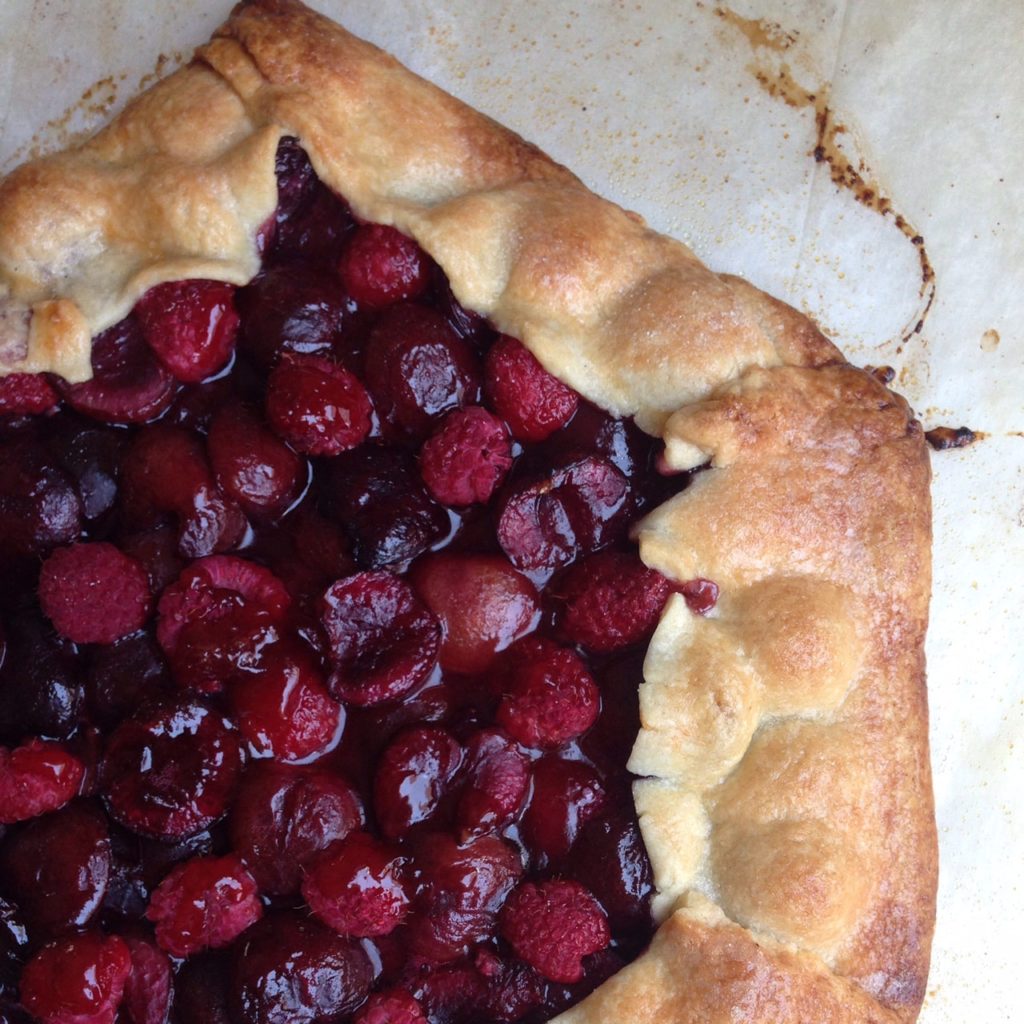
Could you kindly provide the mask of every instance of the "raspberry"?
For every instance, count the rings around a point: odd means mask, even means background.
[[[137,320],[131,316],[93,338],[91,357],[93,376],[89,381],[73,385],[58,382],[58,387],[71,406],[80,413],[105,422],[136,424],[154,419],[170,405],[175,392],[175,380],[153,355],[146,343]]]
[[[519,642],[512,651],[504,685],[505,691],[497,712],[497,721],[515,739],[527,747],[553,749],[581,736],[594,724],[600,712],[600,692],[580,658],[571,650],[559,647],[549,640],[531,637]]]
[[[128,947],[131,958],[131,972],[124,990],[124,1006],[132,1024],[166,1024],[173,996],[173,980],[170,960],[165,953],[150,941],[127,935],[124,940]]]
[[[427,1020],[419,1003],[406,990],[399,988],[392,988],[387,990],[373,994],[354,1019],[354,1024],[427,1024]]]
[[[682,584],[679,588],[690,610],[695,614],[706,615],[713,609],[717,602],[719,594],[719,587],[712,581],[700,577]]]
[[[396,853],[366,833],[356,833],[334,846],[313,865],[302,885],[303,896],[315,915],[341,935],[352,937],[368,937],[386,935],[395,929],[405,917],[409,901],[402,880],[402,861]]]
[[[232,810],[231,823],[232,846],[244,859],[263,892],[272,895],[291,895],[298,892],[305,867],[321,852],[363,825],[364,815],[359,797],[349,784],[333,773],[314,767],[289,767],[262,760],[250,767],[244,778]]]
[[[364,224],[357,229],[350,239],[339,263],[340,277],[350,296],[358,303],[369,308],[380,308],[393,303],[417,298],[425,292],[429,282],[430,265],[429,258],[414,240],[404,235],[394,228],[379,224]]]
[[[391,307],[380,316],[371,332],[366,357],[366,379],[378,411],[386,422],[405,432],[423,436],[435,420],[450,410],[474,403],[479,395],[479,370],[473,350],[436,311],[409,303]]]
[[[419,870],[421,882],[417,897],[417,914],[409,924],[409,940],[412,951],[421,957],[441,963],[451,962],[465,955],[471,947],[493,937],[499,910],[522,875],[522,864],[518,851],[496,837],[483,836],[459,845],[450,835],[438,833],[423,838],[416,848],[415,864]]]
[[[20,984],[21,1000],[27,1010],[44,1024],[113,1024],[132,965],[128,946],[117,936],[85,932],[44,946],[24,968]]]
[[[114,819],[132,831],[155,838],[180,839],[197,834],[224,814],[242,769],[242,754],[237,735],[230,723],[200,701],[188,700],[154,709],[122,723],[110,738],[100,773],[109,812]]]
[[[526,883],[518,887],[509,898],[501,913],[500,922],[501,933],[518,956],[552,981],[567,983],[579,982],[583,976],[582,957],[604,950],[611,940],[606,917],[594,897],[581,884],[567,880],[549,880],[538,884]]]
[[[560,597],[564,605],[560,619],[560,629],[567,638],[591,651],[610,652],[642,642],[654,631],[671,590],[670,582],[657,571],[646,566],[633,553],[603,552],[586,559],[568,571],[560,587]]]
[[[326,749],[339,737],[344,718],[343,708],[331,699],[324,687],[322,678],[307,655],[297,650],[271,654],[264,669],[232,685],[230,696],[240,730],[256,756],[270,756],[282,761],[300,761]]]
[[[523,820],[523,835],[530,850],[539,859],[554,863],[563,860],[575,843],[582,827],[602,811],[606,803],[605,791],[595,771],[585,763],[548,756],[535,763],[533,771],[533,795]]]
[[[426,605],[439,619],[444,630],[440,650],[440,664],[445,670],[466,674],[477,674],[487,670],[500,652],[537,626],[540,618],[540,604],[536,589],[527,577],[516,571],[506,559],[499,555],[464,554],[446,551],[419,559],[412,568],[410,578]]]
[[[157,638],[165,652],[174,653],[184,631],[190,624],[202,621],[213,622],[241,604],[249,605],[263,610],[272,621],[281,621],[290,605],[291,599],[284,585],[268,570],[250,561],[233,556],[220,555],[206,557],[195,562],[182,573],[177,582],[165,590],[158,605]]]
[[[476,734],[466,743],[467,780],[460,796],[457,811],[457,822],[464,836],[497,831],[508,825],[518,813],[526,797],[530,779],[529,760],[500,730],[486,730]]]
[[[337,582],[326,591],[321,603],[321,619],[329,642],[334,668],[328,684],[331,693],[337,699],[361,706],[376,704],[402,696],[424,681],[436,665],[441,636],[440,623],[420,601],[406,582],[385,571],[360,573]]]
[[[181,959],[201,950],[226,946],[263,915],[255,881],[236,855],[222,857],[198,857],[175,867],[152,894],[146,916],[155,926],[156,939],[162,949]]]
[[[271,374],[268,381],[266,406],[268,419],[274,431],[299,451],[313,455],[332,456],[355,447],[367,437],[371,430],[373,410],[368,394],[358,378],[329,359],[317,356],[287,354]]]
[[[609,460],[593,456],[587,456],[553,471],[537,480],[519,485],[508,495],[500,509],[497,530],[499,543],[513,565],[522,570],[556,569],[614,540],[624,532],[630,507],[628,481]]]
[[[492,405],[509,426],[516,440],[533,442],[542,441],[568,422],[577,410],[579,399],[577,393],[545,370],[531,352],[516,339],[502,335],[489,350],[485,363],[485,390]]]
[[[151,600],[147,575],[140,564],[107,542],[77,544],[56,550],[44,563],[40,574],[39,595],[41,608],[60,634],[77,643],[109,644],[137,630],[144,624],[151,610]]]
[[[0,824],[8,824],[29,819],[59,809],[78,793],[84,774],[84,764],[58,744],[34,738],[14,750],[0,747]]]
[[[487,502],[504,478],[512,464],[511,443],[504,423],[478,405],[449,413],[435,432],[424,444],[421,451],[421,473],[428,490],[437,501],[450,506],[463,506]]]
[[[239,318],[234,305],[235,286],[223,282],[208,280],[186,280],[160,284],[148,290],[136,304],[134,312],[140,323],[147,342],[163,364],[177,380],[187,383],[196,383],[221,370],[232,357],[238,333]]]
[[[59,396],[47,378],[43,374],[14,373],[0,378],[0,417],[7,416],[36,415],[49,411],[59,402]]]
[[[392,741],[381,756],[374,782],[374,805],[379,826],[385,837],[394,838],[433,815],[462,763],[462,749],[453,736],[441,727],[425,726],[405,731]]]
[[[233,404],[221,409],[213,419],[207,442],[210,461],[219,485],[228,496],[236,501],[249,516],[275,517],[281,514],[292,504],[307,481],[308,470],[304,460],[266,428],[257,416],[243,405]]]

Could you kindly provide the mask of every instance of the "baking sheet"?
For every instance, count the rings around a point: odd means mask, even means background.
[[[642,213],[655,226],[686,240],[711,266],[739,273],[813,315],[854,362],[893,365],[899,386],[929,427],[967,425],[985,436],[971,447],[934,455],[935,591],[928,647],[936,798],[942,856],[938,922],[923,1024],[1018,1021],[1024,1017],[1018,974],[1024,914],[1020,868],[1024,860],[1024,631],[1018,622],[1024,602],[1024,181],[1018,169],[1024,146],[1024,6],[1016,0],[735,0],[728,7],[688,0],[570,3],[454,0],[323,0],[312,4],[393,52],[413,68],[537,142],[599,192]],[[230,0],[1,0],[0,5],[0,174],[40,149],[62,144],[102,123],[138,89],[187,55],[227,15]]]

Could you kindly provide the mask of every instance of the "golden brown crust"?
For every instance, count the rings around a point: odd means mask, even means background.
[[[650,647],[641,696],[642,727],[633,756],[638,811],[655,870],[661,927],[650,950],[564,1017],[564,1021],[888,1021],[913,1019],[923,996],[934,910],[936,862],[922,657],[929,588],[928,466],[923,440],[905,405],[867,375],[850,368],[808,319],[736,278],[712,274],[686,248],[587,191],[571,174],[515,135],[401,68],[392,58],[290,0],[260,0],[240,7],[194,64],[157,85],[86,146],[24,167],[0,185],[0,371],[54,369],[75,380],[88,374],[88,337],[122,317],[144,290],[159,281],[196,275],[246,282],[258,268],[255,233],[274,207],[274,149],[281,134],[298,135],[322,179],[347,197],[358,214],[412,233],[445,269],[458,298],[525,342],[547,367],[595,402],[665,437],[667,461],[681,471],[711,461],[689,488],[638,526],[642,557],[677,580],[706,576],[721,586],[720,605],[704,620],[673,598]]]

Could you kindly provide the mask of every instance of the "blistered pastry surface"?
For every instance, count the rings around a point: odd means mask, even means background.
[[[74,381],[88,377],[89,337],[122,318],[145,290],[160,281],[200,276],[246,283],[258,270],[257,232],[275,208],[274,152],[280,135],[298,135],[321,178],[348,198],[357,214],[412,233],[444,268],[459,299],[526,343],[549,369],[596,403],[665,437],[668,461],[681,470],[711,462],[686,491],[648,517],[638,529],[642,558],[678,581],[706,576],[721,587],[719,606],[706,620],[690,614],[681,598],[671,601],[648,654],[641,700],[642,729],[633,755],[638,813],[656,874],[660,928],[650,950],[564,1017],[564,1021],[885,1020],[914,1017],[923,995],[934,910],[935,852],[921,650],[929,589],[928,467],[922,439],[905,406],[865,373],[850,368],[808,320],[740,280],[711,273],[683,246],[594,195],[532,146],[408,72],[386,55],[288,0],[263,0],[241,8],[195,63],[149,91],[88,145],[23,167],[0,184],[0,372],[53,370]]]

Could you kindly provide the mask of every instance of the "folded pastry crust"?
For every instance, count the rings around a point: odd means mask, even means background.
[[[916,1017],[924,993],[933,925],[937,856],[928,753],[923,648],[930,583],[929,467],[922,434],[904,402],[863,371],[851,367],[808,319],[737,278],[712,273],[685,247],[596,195],[533,146],[409,72],[389,56],[292,0],[257,0],[239,7],[194,62],[147,91],[86,145],[22,166],[0,184],[0,373],[54,371],[75,382],[90,376],[90,338],[122,318],[149,287],[167,280],[206,276],[244,285],[260,268],[255,236],[276,204],[275,153],[281,135],[298,136],[321,179],[346,197],[358,215],[410,233],[443,266],[458,299],[525,343],[548,369],[593,401],[665,438],[667,463],[680,471],[708,463],[689,488],[637,525],[642,558],[675,580],[712,578],[722,591],[715,613],[701,619],[674,597],[650,645],[640,697],[642,726],[630,764],[641,825],[655,871],[660,927],[648,951],[558,1020],[563,1024],[723,1022],[908,1021]]]

